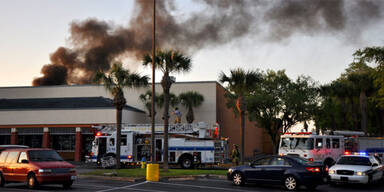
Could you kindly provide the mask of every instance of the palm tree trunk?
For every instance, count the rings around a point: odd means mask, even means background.
[[[166,172],[168,171],[168,136],[169,118],[169,89],[165,89],[164,92],[164,129],[164,146],[163,163],[163,171]]]
[[[188,123],[192,123],[194,120],[194,115],[192,107],[189,107],[188,112],[186,116],[187,121]]]
[[[366,95],[364,91],[361,91],[360,94],[360,108],[362,117],[361,122],[361,128],[365,135],[366,133],[367,135],[367,111],[366,113],[367,105],[367,100]]]
[[[168,141],[169,117],[169,105],[170,93],[170,89],[172,82],[169,76],[169,73],[165,72],[161,82],[163,88],[164,98],[164,123],[164,144],[163,163],[163,170],[164,172],[168,172]]]
[[[244,165],[245,153],[245,106],[244,97],[242,96],[240,96],[240,105],[241,113],[240,111],[241,121],[241,152],[240,161],[241,159],[241,164]]]
[[[116,169],[120,169],[120,157],[121,151],[120,147],[121,141],[121,131],[122,113],[122,107],[118,106],[116,108]]]

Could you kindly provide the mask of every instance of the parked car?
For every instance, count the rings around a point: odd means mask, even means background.
[[[68,188],[72,185],[73,181],[77,179],[77,175],[74,165],[64,161],[55,150],[50,149],[30,148],[20,148],[18,149],[8,149],[3,151],[0,155],[0,187],[7,183],[18,182],[27,182],[27,186],[30,188],[35,188],[41,184],[62,184],[64,188]]]
[[[0,145],[0,154],[3,150],[8,149],[23,148],[30,148],[28,146],[24,145]]]
[[[323,183],[324,168],[323,165],[311,162],[303,158],[296,156],[272,156],[270,155],[259,158],[248,165],[233,167],[229,169],[227,175],[227,179],[233,181],[233,185],[242,185],[246,183],[257,182],[269,183],[278,184],[282,184],[288,190],[293,190],[297,189],[301,185],[305,185],[308,189],[313,190],[319,185]]]
[[[336,164],[329,169],[329,175],[331,184],[342,183],[358,183],[367,184],[378,181],[384,177],[383,172],[384,166],[373,156],[368,156],[364,153],[358,154],[341,156],[336,163]]]

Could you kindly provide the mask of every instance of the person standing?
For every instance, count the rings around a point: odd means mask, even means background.
[[[235,166],[239,165],[240,154],[239,152],[238,145],[234,144],[233,145],[233,149],[231,155],[233,165]]]
[[[181,123],[181,118],[182,114],[177,107],[176,107],[173,113],[174,113],[175,117],[175,124],[177,124]]]

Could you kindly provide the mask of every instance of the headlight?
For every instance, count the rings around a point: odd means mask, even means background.
[[[41,173],[50,173],[53,171],[50,169],[39,169],[38,172]]]
[[[367,173],[363,172],[357,171],[359,172],[355,172],[356,175],[361,176],[365,176],[366,174]]]
[[[329,170],[329,174],[335,174],[335,170]]]
[[[233,169],[228,169],[228,173],[231,174],[233,171]]]

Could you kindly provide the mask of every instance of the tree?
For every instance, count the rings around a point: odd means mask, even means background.
[[[368,92],[372,91],[373,87],[373,69],[368,66],[364,63],[360,62],[355,62],[350,65],[350,67],[346,69],[346,74],[343,74],[346,76],[349,81],[353,82],[359,91],[360,110],[361,116],[361,130],[366,134],[368,133],[367,124],[367,96]]]
[[[374,73],[374,83],[375,85],[378,89],[377,97],[375,99],[377,100],[378,104],[381,108],[384,108],[384,47],[368,47],[362,50],[357,50],[353,55],[358,62],[363,63],[375,63],[377,66]]]
[[[312,119],[316,110],[312,109],[317,107],[317,97],[318,99],[317,88],[310,78],[301,76],[294,82],[292,81],[286,76],[285,71],[281,70],[276,72],[270,70],[264,74],[261,82],[247,98],[247,109],[249,114],[248,116],[251,121],[255,121],[263,128],[264,128],[271,138],[273,146],[274,152],[277,152],[278,143],[280,134],[288,131],[292,126],[301,121],[307,121]]]
[[[245,71],[240,68],[236,69],[230,70],[230,75],[228,76],[222,72],[219,77],[219,81],[222,83],[226,83],[227,85],[226,87],[229,92],[230,93],[225,95],[227,99],[227,107],[232,108],[235,114],[240,114],[240,120],[241,128],[240,132],[241,136],[241,154],[240,158],[241,164],[244,164],[245,142],[245,133],[244,135],[245,127],[245,118],[247,106],[246,107],[245,99],[254,89],[257,84],[261,81],[261,74],[257,71]]]
[[[186,119],[188,123],[192,123],[194,120],[194,115],[193,108],[196,107],[200,106],[203,103],[204,99],[203,95],[200,94],[200,93],[193,91],[188,91],[190,92],[182,93],[179,95],[180,103],[188,109],[188,112],[186,116]]]
[[[170,90],[171,86],[176,80],[170,76],[173,73],[188,72],[191,68],[191,59],[188,57],[177,51],[171,50],[164,51],[158,50],[156,54],[155,61],[155,67],[163,73],[163,78],[162,76],[161,84],[163,89],[164,99],[164,158],[164,164],[163,171],[168,172],[168,136],[169,116],[170,94]],[[152,64],[152,59],[151,55],[146,54],[143,58],[143,66],[147,66]]]
[[[94,80],[96,83],[104,85],[107,91],[111,93],[113,97],[113,103],[116,108],[116,164],[116,168],[119,169],[120,167],[120,159],[121,137],[122,108],[123,109],[126,103],[123,90],[125,88],[133,88],[147,86],[149,77],[145,76],[140,76],[139,74],[130,72],[129,70],[124,69],[121,63],[114,63],[109,73],[98,72],[95,76]]]

